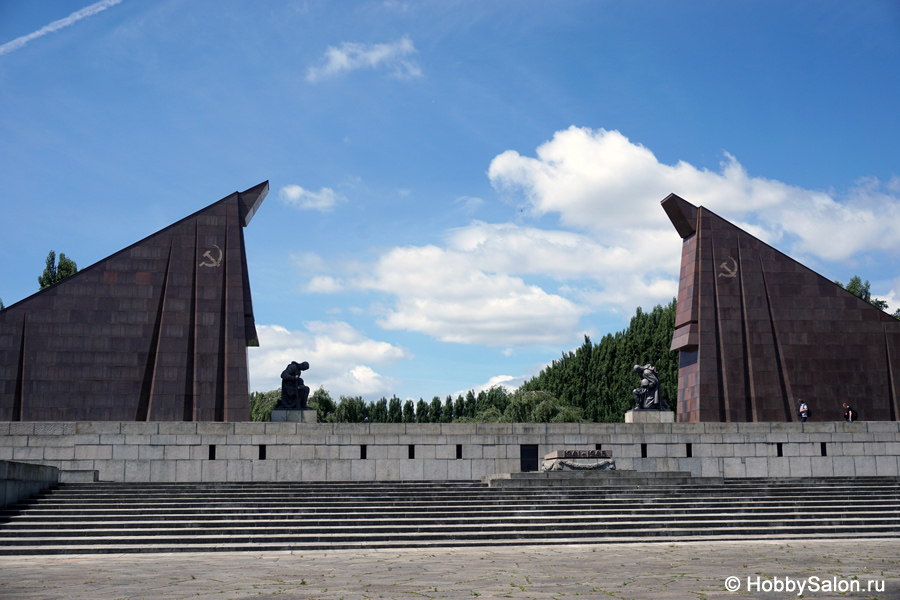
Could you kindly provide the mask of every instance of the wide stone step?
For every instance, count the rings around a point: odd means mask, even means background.
[[[676,484],[671,477],[667,483],[642,486],[567,486],[536,489],[518,487],[497,489],[479,483],[421,484],[275,484],[68,484],[0,514],[0,554],[32,554],[114,552],[371,548],[528,544],[596,543],[614,541],[822,538],[897,536],[900,532],[900,487],[896,478],[820,482],[799,480]]]
[[[237,551],[241,546],[254,545],[268,549],[341,548],[353,544],[361,544],[368,548],[397,547],[420,547],[425,544],[456,545],[467,542],[487,544],[530,543],[584,543],[608,541],[619,539],[667,540],[677,538],[696,540],[716,538],[721,539],[765,539],[793,537],[806,539],[810,537],[867,537],[896,535],[896,525],[867,525],[857,524],[835,525],[824,532],[820,524],[752,524],[725,522],[700,529],[691,526],[656,528],[648,528],[642,524],[628,528],[570,528],[556,531],[536,530],[517,528],[504,531],[501,537],[494,530],[390,532],[350,535],[342,533],[322,533],[306,535],[208,535],[192,536],[188,539],[182,536],[135,536],[119,538],[61,538],[50,537],[21,540],[4,540],[0,548],[0,555],[21,554],[28,550],[40,550],[42,544],[52,547],[67,547],[72,552],[79,553],[102,547],[121,552],[139,550],[144,545],[169,548],[169,551],[193,551],[201,546],[209,549]]]
[[[621,504],[665,502],[673,503],[708,502],[782,502],[832,500],[854,500],[865,501],[894,498],[900,498],[900,491],[875,491],[859,494],[846,492],[827,494],[804,493],[755,495],[751,494],[728,494],[711,492],[689,496],[674,495],[654,490],[645,492],[616,495],[589,494],[553,495],[537,495],[533,496],[514,494],[499,496],[486,496],[474,494],[463,497],[441,497],[373,498],[364,499],[342,498],[313,499],[299,498],[276,498],[250,495],[224,498],[212,494],[187,498],[167,498],[163,496],[152,498],[94,498],[68,499],[63,497],[38,499],[14,506],[34,510],[67,509],[115,506],[126,507],[157,507],[169,509],[175,507],[219,506],[252,507],[265,508],[274,506],[313,510],[323,507],[363,506],[384,507],[420,507],[451,505],[456,506],[537,505],[576,504],[580,502]]]
[[[98,523],[91,526],[76,523],[65,527],[22,526],[0,530],[0,539],[9,544],[16,540],[26,544],[28,539],[98,537],[116,538],[146,535],[170,536],[241,535],[302,535],[317,534],[324,530],[351,535],[392,532],[398,534],[427,531],[442,532],[494,531],[505,532],[517,529],[559,531],[569,529],[587,529],[598,530],[632,528],[642,526],[649,528],[663,528],[683,526],[687,520],[684,515],[659,515],[651,521],[641,515],[589,515],[585,517],[549,517],[519,516],[500,519],[456,519],[437,522],[427,519],[402,519],[380,520],[282,522],[267,520],[224,521],[199,523],[188,521],[114,523]],[[728,514],[713,514],[693,515],[688,519],[691,523],[704,527],[718,527],[725,524],[754,526],[762,522],[772,526],[808,526],[817,525],[823,528],[854,525],[864,526],[887,525],[895,527],[900,525],[900,511],[887,513],[860,513],[839,517],[823,514],[743,514],[736,518]]]
[[[513,498],[490,501],[476,499],[468,501],[380,503],[338,502],[311,505],[295,502],[219,502],[212,498],[190,502],[124,502],[23,505],[0,513],[0,521],[24,514],[67,516],[99,514],[146,514],[153,512],[188,514],[207,514],[214,512],[253,514],[261,511],[270,514],[337,514],[343,512],[406,512],[413,509],[420,512],[453,511],[489,512],[501,509],[517,510],[552,507],[547,510],[563,510],[575,508],[602,508],[615,510],[637,507],[643,510],[650,508],[678,509],[687,506],[699,508],[715,508],[730,507],[743,510],[752,507],[777,506],[783,508],[813,506],[822,506],[844,509],[849,505],[858,507],[874,503],[899,503],[900,495],[888,493],[863,498],[846,496],[744,497],[712,497],[688,499],[676,499],[657,496],[608,499],[572,499],[540,500]]]
[[[176,520],[197,522],[216,521],[268,520],[286,522],[327,521],[343,522],[357,520],[421,518],[425,520],[444,519],[490,519],[525,516],[569,518],[604,518],[625,515],[639,515],[645,517],[667,515],[692,516],[741,513],[767,515],[805,513],[827,516],[847,512],[847,505],[838,501],[817,501],[785,505],[779,502],[762,503],[738,502],[655,504],[637,506],[633,504],[586,506],[582,504],[549,508],[522,506],[473,510],[469,508],[448,506],[436,511],[410,513],[405,510],[385,510],[375,507],[334,510],[326,507],[316,511],[298,512],[282,510],[274,506],[262,510],[242,508],[223,509],[216,507],[187,510],[152,512],[136,509],[96,509],[84,512],[47,510],[12,513],[5,517],[6,527],[13,528],[30,523],[44,523],[48,527],[66,526],[73,523],[114,522],[126,523]],[[886,514],[900,510],[900,504],[894,497],[883,501],[856,504],[852,509],[857,514]]]
[[[435,495],[476,493],[497,495],[516,492],[537,494],[537,490],[499,490],[482,486],[435,488],[399,487],[371,488],[337,488],[290,486],[279,486],[244,484],[232,486],[214,485],[184,485],[170,484],[166,486],[124,484],[90,485],[61,484],[58,489],[47,491],[42,495],[57,495],[64,494],[101,496],[112,494],[122,495],[157,494],[204,494],[208,493],[225,494],[259,493],[318,496],[347,495],[357,497],[418,494],[423,495]],[[776,485],[770,483],[712,484],[699,484],[694,480],[685,484],[662,483],[657,479],[655,485],[639,486],[643,489],[668,489],[674,492],[687,493],[711,489],[726,490],[736,493],[746,490],[767,491],[774,493],[788,492],[792,490],[815,490],[826,491],[844,489],[866,490],[871,489],[900,489],[900,482],[893,481],[884,483],[865,481],[824,484],[818,483],[783,483]],[[566,490],[576,492],[586,484],[595,480],[581,479],[578,485],[562,485],[542,491],[549,493]],[[592,488],[609,493],[619,493],[619,490],[610,490],[600,483]]]
[[[38,498],[68,497],[75,498],[104,498],[115,496],[120,498],[153,496],[158,497],[173,497],[215,494],[222,497],[252,495],[266,495],[274,497],[299,497],[313,499],[344,498],[387,498],[416,496],[455,497],[476,494],[480,497],[505,497],[514,494],[545,497],[557,494],[640,494],[650,490],[663,490],[674,495],[692,495],[708,491],[736,495],[751,493],[777,495],[796,493],[830,493],[841,492],[864,493],[870,491],[889,490],[900,491],[900,484],[887,484],[862,483],[827,486],[796,484],[779,486],[751,485],[736,486],[732,485],[650,485],[634,488],[614,489],[604,486],[561,486],[544,490],[532,490],[525,488],[504,489],[490,488],[474,488],[459,490],[413,490],[393,489],[368,491],[287,489],[283,488],[184,488],[162,489],[150,487],[144,488],[106,488],[90,490],[82,488],[71,488],[64,483],[58,489],[39,494]]]
[[[537,545],[552,545],[677,542],[756,540],[801,540],[805,542],[819,540],[896,538],[897,532],[867,532],[863,535],[856,531],[823,533],[814,531],[807,531],[800,535],[792,532],[778,532],[748,536],[737,533],[712,534],[702,531],[689,531],[683,535],[672,532],[670,536],[644,535],[639,532],[620,532],[616,535],[570,538],[563,537],[545,538],[510,538],[481,540],[455,539],[449,541],[420,539],[412,542],[406,539],[385,541],[374,543],[370,541],[350,542],[329,541],[325,542],[276,544],[266,543],[168,545],[149,543],[126,544],[110,546],[101,544],[70,546],[64,544],[26,547],[10,547],[0,546],[0,555],[104,554],[121,553],[228,552],[249,552],[330,550],[427,548],[500,546]]]
[[[785,504],[823,500],[846,502],[862,502],[900,499],[900,492],[874,492],[863,495],[847,493],[835,494],[808,494],[756,496],[746,495],[712,495],[685,497],[654,494],[650,495],[553,497],[530,497],[512,496],[500,498],[469,496],[465,499],[455,498],[442,498],[369,499],[365,501],[340,498],[324,500],[259,498],[252,496],[222,499],[215,496],[171,499],[160,498],[154,499],[84,499],[68,501],[48,499],[15,505],[7,511],[34,510],[68,510],[77,511],[98,508],[132,508],[146,510],[173,510],[206,507],[266,509],[276,507],[283,510],[310,511],[348,507],[411,508],[423,508],[447,506],[467,507],[480,506],[484,507],[521,505],[554,506],[583,503],[598,504],[640,504],[694,502],[781,502]]]

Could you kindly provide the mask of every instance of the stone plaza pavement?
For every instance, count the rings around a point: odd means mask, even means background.
[[[848,540],[809,539],[792,541],[764,541],[454,548],[352,551],[132,554],[0,557],[0,597],[4,600],[70,599],[85,600],[125,599],[272,600],[324,599],[433,599],[514,598],[526,599],[583,598],[645,599],[798,598],[797,585],[818,583],[819,591],[804,590],[803,599],[857,598],[900,599],[900,539]],[[733,593],[725,590],[727,577],[738,577],[739,590]],[[766,585],[777,586],[793,585],[793,591],[766,591]],[[840,586],[858,586],[862,591],[840,592]],[[762,588],[746,590],[748,577]],[[825,591],[829,584],[838,591]]]

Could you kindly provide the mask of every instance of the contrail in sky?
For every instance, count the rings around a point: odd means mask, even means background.
[[[16,39],[0,46],[0,56],[9,53],[22,47],[32,40],[71,25],[84,18],[89,17],[115,5],[120,3],[123,0],[102,0],[75,12],[64,18],[53,22],[36,31]]]

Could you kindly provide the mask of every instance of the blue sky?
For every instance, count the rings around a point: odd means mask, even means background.
[[[861,275],[894,310],[900,306],[900,7],[895,1],[488,1],[254,2],[187,0],[85,2],[8,0],[0,1],[0,180],[4,193],[0,223],[0,296],[7,306],[34,293],[49,249],[64,252],[84,267],[237,190],[270,180],[271,192],[245,232],[254,305],[262,346],[250,350],[251,390],[277,388],[279,373],[290,360],[310,361],[306,382],[346,396],[432,398],[498,383],[514,386],[584,340],[623,329],[636,308],[668,302],[676,293],[681,241],[658,204],[670,191],[719,213],[832,280]]]

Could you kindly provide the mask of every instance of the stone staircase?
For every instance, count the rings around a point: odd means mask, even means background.
[[[720,540],[900,537],[900,478],[858,478],[733,480],[681,483],[681,478],[642,485],[574,485],[490,487],[479,482],[216,483],[200,484],[68,483],[0,512],[0,555],[87,553],[298,550],[433,547],[533,544],[568,544]]]

